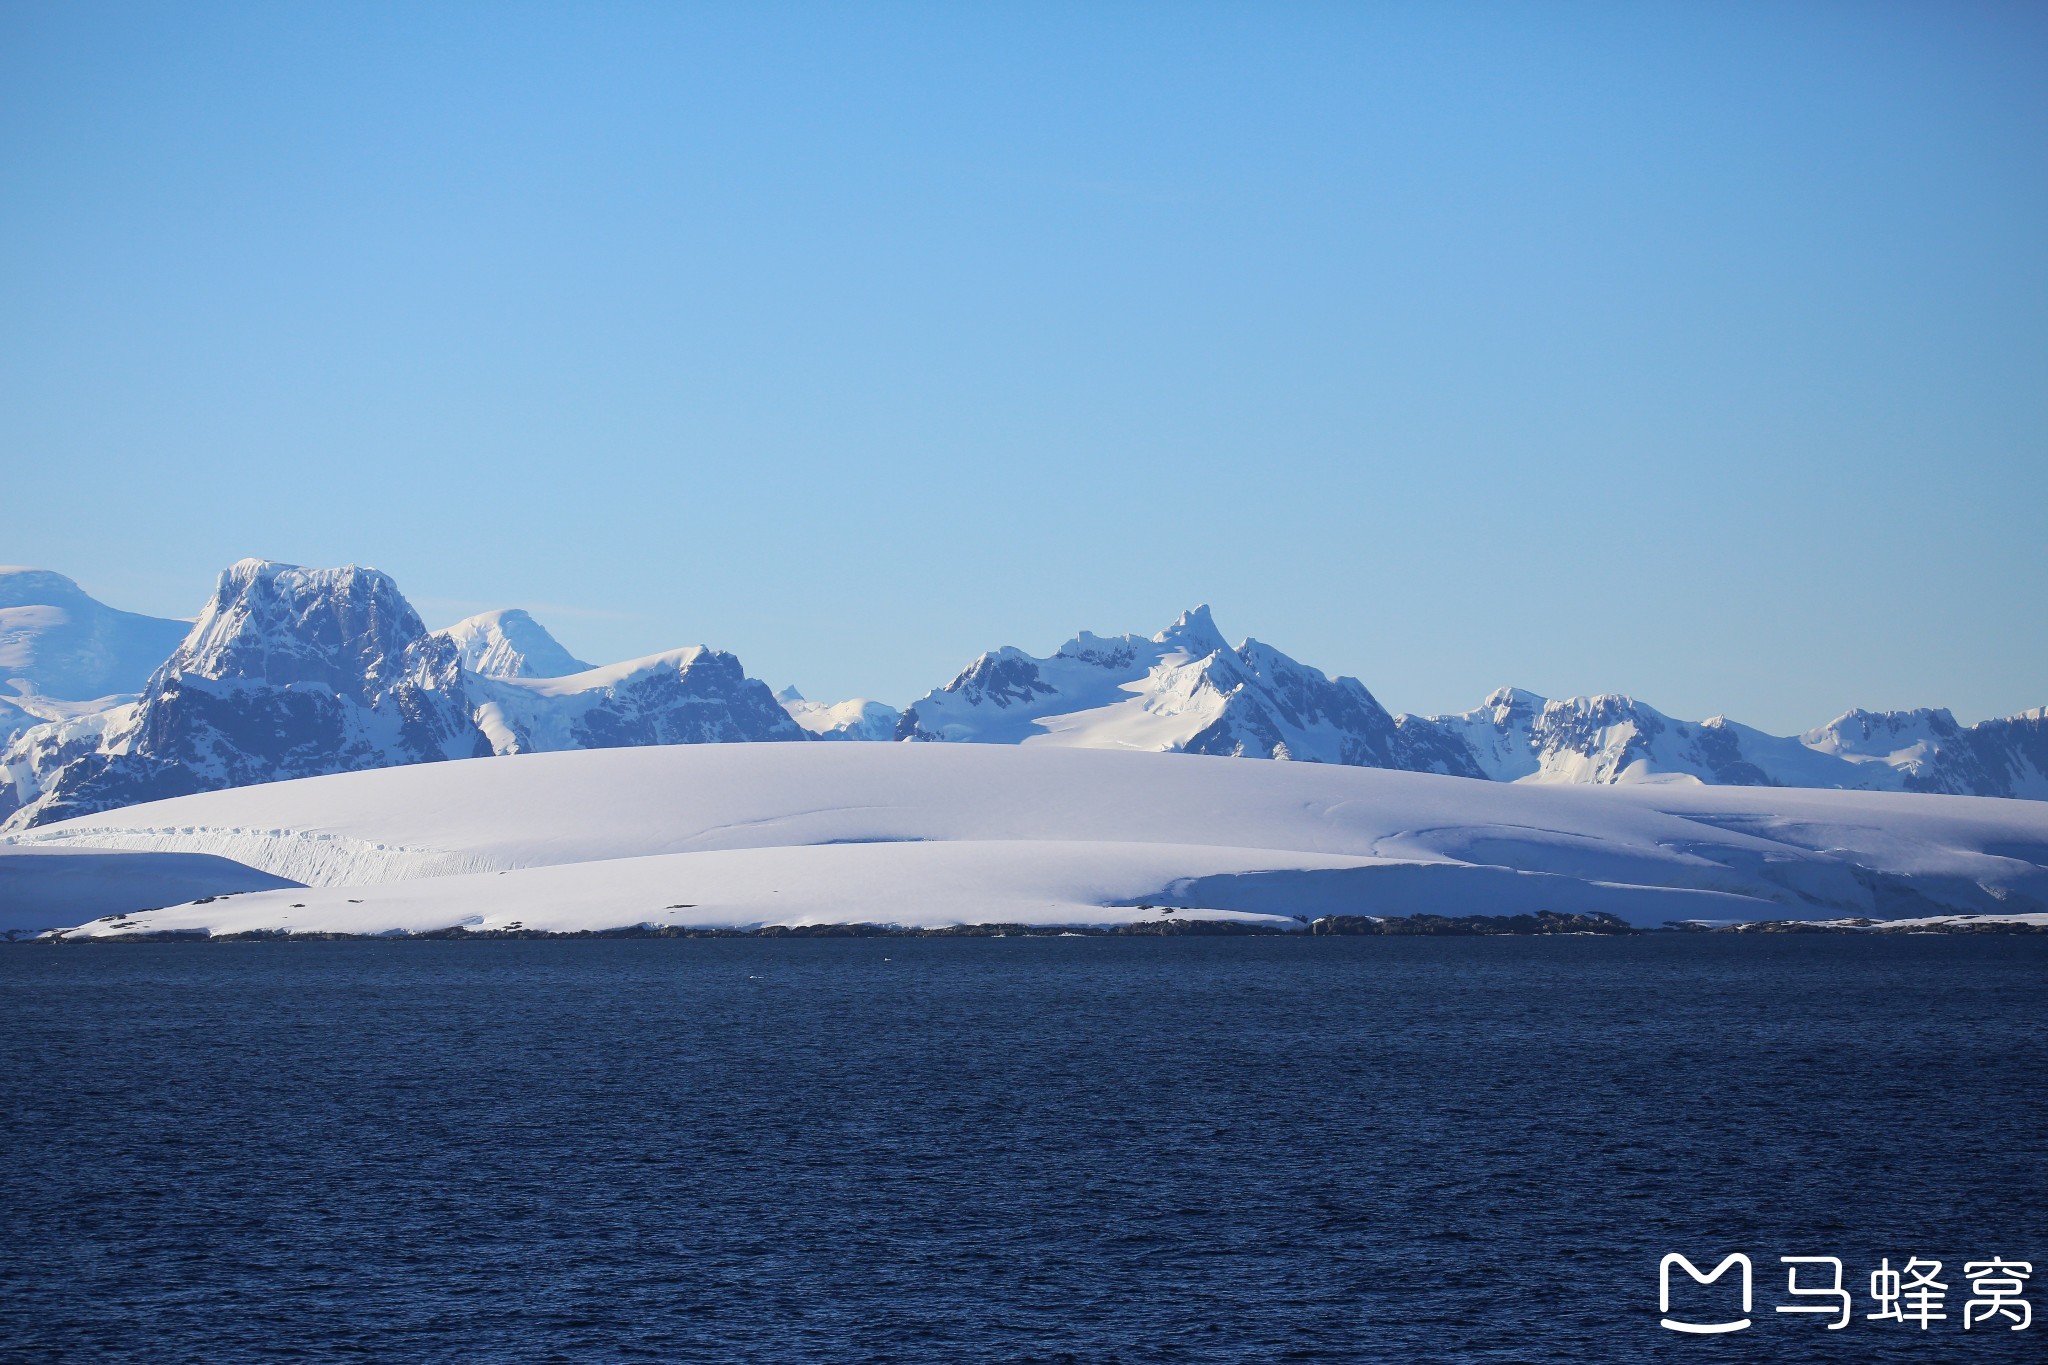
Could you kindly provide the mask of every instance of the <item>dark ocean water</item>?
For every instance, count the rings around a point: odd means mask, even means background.
[[[2037,1265],[2029,1300],[2048,1311],[2048,939],[1656,936],[1639,939],[1058,939],[323,943],[0,948],[6,1186],[0,1197],[0,1360],[1484,1360],[2048,1360],[2048,1320],[2026,1333],[1961,1329],[1962,1261],[2000,1256]],[[1680,1338],[1657,1326],[1657,1261],[1674,1250],[1706,1265],[1739,1249],[1757,1262],[1755,1327],[1721,1339]],[[1943,1259],[1951,1317],[1925,1333],[1862,1319],[1877,1257]],[[1842,1256],[1859,1316],[1845,1331],[1771,1311],[1786,1299],[1780,1255]]]

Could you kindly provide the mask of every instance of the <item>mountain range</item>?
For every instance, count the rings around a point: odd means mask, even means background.
[[[524,610],[493,611],[430,632],[389,576],[369,568],[308,569],[251,558],[228,568],[193,623],[122,613],[93,600],[68,578],[41,570],[0,569],[0,685],[0,813],[0,829],[14,830],[143,801],[300,776],[503,754],[675,744],[774,741],[976,743],[1178,752],[1395,769],[1504,782],[1603,784],[1673,781],[1721,785],[1848,788],[2048,799],[2048,707],[1964,727],[1946,711],[1850,712],[1799,737],[1778,737],[1728,720],[1678,721],[1624,695],[1555,700],[1504,687],[1468,713],[1394,716],[1356,678],[1331,677],[1253,638],[1232,647],[1200,606],[1154,636],[1080,634],[1045,658],[1009,646],[989,652],[901,711],[868,699],[823,704],[750,678],[732,654],[696,646],[595,668],[575,658]]]

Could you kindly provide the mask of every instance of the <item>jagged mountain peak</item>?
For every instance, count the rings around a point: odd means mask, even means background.
[[[1854,707],[1828,723],[1801,736],[1807,745],[1840,754],[1880,757],[1929,740],[1953,737],[1962,729],[1947,708],[1924,708],[1876,712]]]
[[[1170,625],[1153,637],[1152,642],[1178,649],[1196,658],[1229,650],[1230,646],[1215,625],[1209,606],[1205,602],[1185,611]]]
[[[263,682],[275,685],[321,685],[343,695],[374,697],[407,669],[406,655],[428,635],[422,621],[389,575],[369,567],[312,568],[249,557],[222,572],[211,599],[158,676]]]
[[[1531,715],[1539,713],[1548,703],[1549,699],[1541,694],[1510,686],[1502,686],[1487,695],[1482,702],[1479,710],[1515,714]]]

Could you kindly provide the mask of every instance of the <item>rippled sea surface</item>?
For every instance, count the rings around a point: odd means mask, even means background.
[[[187,944],[0,948],[5,1186],[0,1191],[0,1360],[1243,1360],[2048,1359],[2048,1320],[2026,1333],[1961,1329],[1962,1261],[2002,1256],[2038,1266],[2030,1300],[2048,1315],[2048,939],[1659,936],[1631,939],[736,940]],[[1657,1325],[1657,1261],[1671,1250],[1703,1263],[1743,1250],[1757,1263],[1755,1327],[1720,1339],[1681,1339]],[[1951,1317],[1926,1332],[1866,1321],[1868,1273],[1880,1256],[1943,1259]],[[1849,1329],[1785,1314],[1783,1255],[1839,1255],[1859,1300]]]

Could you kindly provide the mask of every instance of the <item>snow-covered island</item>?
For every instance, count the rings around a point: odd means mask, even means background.
[[[1800,738],[1775,737],[1721,719],[1680,723],[1624,697],[1549,700],[1504,688],[1474,712],[1429,718],[1390,714],[1357,679],[1329,676],[1253,639],[1231,646],[1199,607],[1154,636],[1081,634],[1047,657],[997,649],[902,711],[868,699],[821,704],[750,678],[734,655],[699,645],[596,668],[573,656],[524,611],[500,610],[430,631],[386,574],[245,560],[227,570],[193,623],[115,613],[57,574],[0,569],[0,677],[16,700],[0,754],[0,932],[63,929],[79,939],[161,934],[668,931],[867,925],[917,929],[1003,924],[1101,929],[1162,921],[1284,930],[1397,916],[1613,915],[1630,924],[1888,920],[2048,915],[2048,800],[2048,756],[2048,712],[1960,726],[1944,712],[1850,713]]]
[[[575,751],[381,769],[186,796],[63,821],[8,836],[0,866],[41,864],[44,924],[78,925],[76,937],[175,932],[417,933],[451,928],[570,931],[641,926],[752,928],[836,923],[923,927],[976,924],[1117,926],[1163,913],[1297,930],[1320,916],[1604,912],[1636,924],[2048,912],[2048,804],[1979,798],[1661,784],[1614,787],[1524,785],[1344,766],[1032,747],[895,744],[709,744]],[[61,889],[114,886],[125,860],[204,859],[222,877],[211,897],[101,921],[142,905],[70,902],[76,912],[49,919]]]

